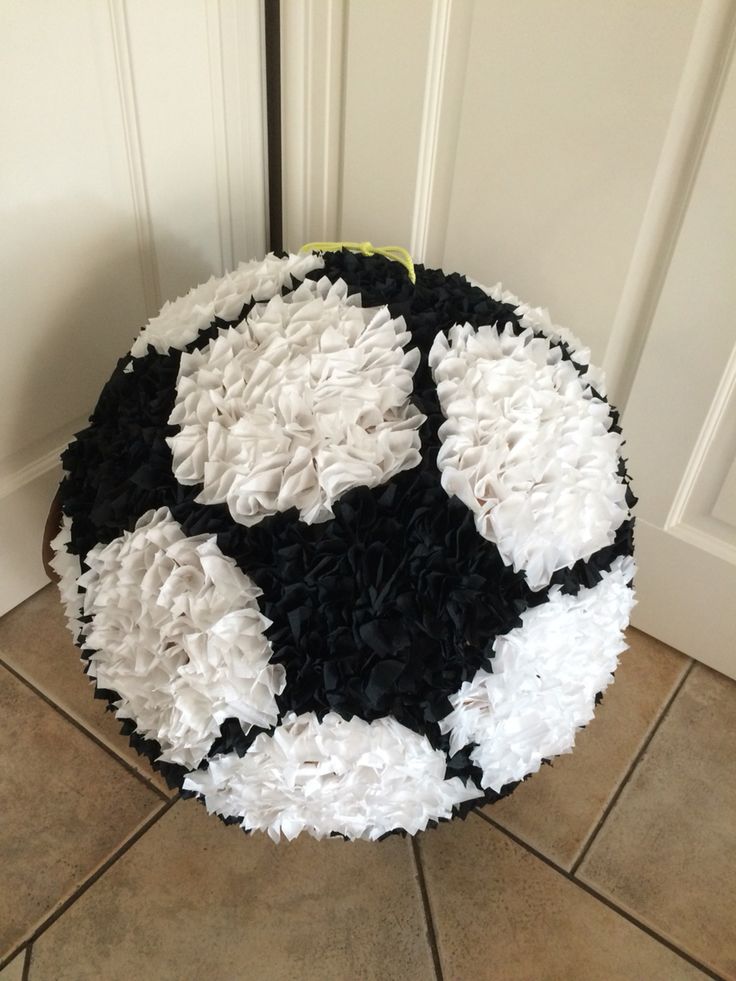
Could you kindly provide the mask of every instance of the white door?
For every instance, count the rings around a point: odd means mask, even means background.
[[[3,341],[0,376],[0,615],[47,582],[39,557],[44,519],[60,475],[58,452],[84,424],[103,383],[142,325],[168,299],[245,258],[263,254],[266,242],[261,0],[76,0],[67,4],[42,0],[5,0],[0,10],[3,50],[0,62],[0,156]]]
[[[544,305],[588,343],[608,374],[612,398],[622,409],[638,509],[638,627],[736,678],[736,234],[736,80],[729,62],[733,48],[736,0],[623,0],[619,4],[555,0],[516,4],[500,0],[306,0],[285,2],[283,12],[285,242],[293,248],[308,240],[342,239],[408,246],[417,260],[468,273],[483,283],[499,281],[534,305]]]
[[[736,674],[736,63],[731,63],[695,181],[633,382],[624,420],[640,500],[637,526],[639,607],[634,620],[638,626],[734,678]]]

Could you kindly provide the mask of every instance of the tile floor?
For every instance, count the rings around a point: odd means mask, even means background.
[[[135,977],[148,981],[272,981],[363,981],[473,981],[629,979],[643,981],[736,977],[736,684],[637,631],[594,722],[579,735],[576,751],[530,779],[508,800],[412,840],[392,838],[378,844],[304,840],[278,846],[208,818],[199,804],[177,800],[125,744],[112,717],[91,697],[61,617],[54,587],[47,587],[0,621],[0,981],[113,981]]]

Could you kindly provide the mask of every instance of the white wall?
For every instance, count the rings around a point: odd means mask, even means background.
[[[262,30],[261,0],[73,0],[4,0],[0,14],[3,42],[0,76],[2,242],[3,352],[0,367],[0,614],[46,582],[39,562],[43,520],[59,476],[58,453],[74,431],[83,426],[104,381],[141,326],[163,303],[219,270],[266,251]]]

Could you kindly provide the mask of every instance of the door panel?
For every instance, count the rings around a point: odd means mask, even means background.
[[[640,604],[635,623],[732,677],[736,676],[736,380],[736,181],[736,70],[731,63],[687,209],[627,405],[625,421],[633,475],[640,498],[639,517]]]

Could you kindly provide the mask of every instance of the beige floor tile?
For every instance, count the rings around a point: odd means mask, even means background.
[[[506,827],[564,868],[571,868],[657,719],[690,663],[684,656],[645,634],[631,628],[628,637],[630,649],[623,655],[613,683],[608,689],[592,723],[578,733],[574,752],[556,759],[527,780],[508,798],[484,809],[492,819]]]
[[[698,664],[685,683],[580,868],[581,877],[719,973],[736,979],[736,915],[733,896],[736,879],[736,683]]]
[[[331,981],[430,981],[433,973],[420,894],[409,841],[394,837],[378,843],[302,838],[276,846],[264,835],[245,836],[239,828],[222,824],[194,801],[179,801],[33,945],[30,981],[114,981],[136,977],[168,981],[251,981]]]
[[[106,703],[93,697],[93,688],[83,670],[79,655],[66,626],[56,585],[50,584],[0,619],[0,658],[93,733],[99,739],[167,795],[174,796],[176,792],[168,789],[163,778],[152,769],[147,759],[141,757],[120,732],[120,722],[106,708]]]
[[[17,956],[2,970],[0,970],[0,981],[22,981],[22,977],[25,958],[25,950]]]
[[[703,979],[705,975],[474,814],[463,825],[455,821],[421,837],[420,850],[445,981],[627,981],[681,981]]]
[[[0,668],[0,811],[0,958],[8,955],[59,903],[73,892],[147,817],[165,804],[159,796],[6,670]]]

